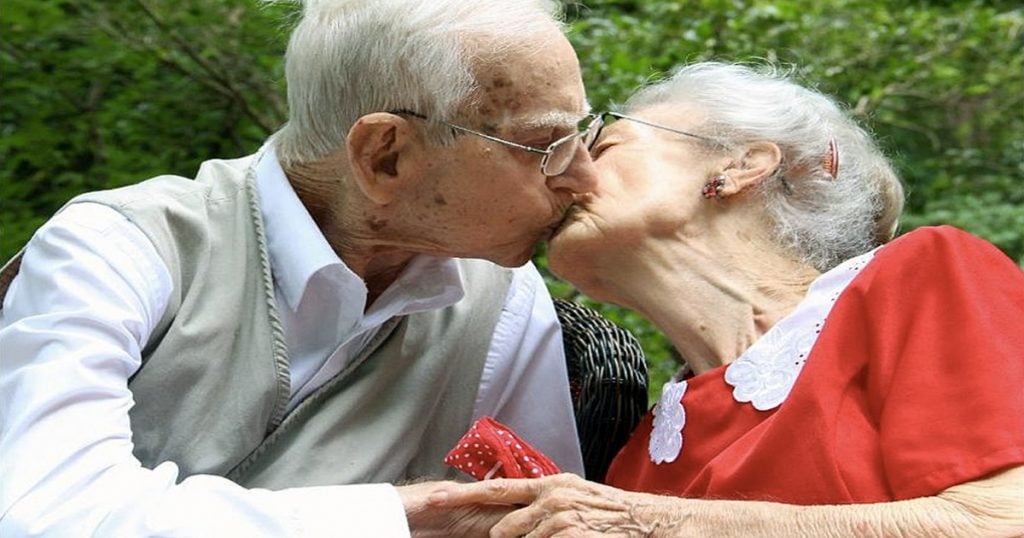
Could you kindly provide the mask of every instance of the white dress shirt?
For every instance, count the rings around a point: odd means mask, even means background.
[[[276,491],[243,488],[221,476],[197,475],[182,479],[173,461],[146,470],[133,455],[128,411],[134,402],[126,381],[141,366],[141,351],[164,312],[172,289],[168,270],[145,234],[121,215],[103,204],[81,203],[67,207],[36,232],[25,251],[21,271],[11,285],[0,313],[0,536],[334,536],[409,536],[403,508],[395,488],[387,484],[305,487]],[[334,253],[289,185],[272,151],[267,151],[257,168],[257,180],[277,299],[291,361],[291,408],[341,370],[390,317],[452,305],[464,295],[457,265],[449,259],[417,257],[367,310],[365,285]],[[490,415],[507,424],[569,472],[583,473],[569,393],[560,330],[543,280],[531,264],[516,270],[487,355],[473,416]]]

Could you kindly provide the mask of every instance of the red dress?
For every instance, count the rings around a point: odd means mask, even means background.
[[[724,366],[689,379],[682,400],[685,416],[682,447],[674,461],[655,464],[647,451],[653,427],[649,412],[612,464],[606,481],[619,488],[697,498],[759,500],[801,504],[836,504],[877,502],[933,495],[955,485],[1024,463],[1024,272],[990,244],[952,227],[917,229],[880,248],[836,294],[792,387],[780,405],[764,412],[734,399]]]

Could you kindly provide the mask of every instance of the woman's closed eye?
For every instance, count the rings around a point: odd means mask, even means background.
[[[595,160],[604,152],[611,147],[619,143],[611,137],[604,137],[595,142],[590,149],[591,158]]]

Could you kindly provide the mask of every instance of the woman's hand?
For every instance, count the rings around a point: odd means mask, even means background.
[[[534,538],[553,536],[677,536],[685,534],[682,527],[688,518],[685,506],[688,500],[628,492],[584,480],[572,474],[561,474],[537,479],[498,479],[468,484],[444,484],[428,496],[430,504],[439,508],[472,505],[527,505],[503,517],[491,530],[490,537],[523,536]]]

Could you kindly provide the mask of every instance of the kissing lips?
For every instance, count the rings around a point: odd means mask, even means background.
[[[555,224],[550,228],[551,232],[550,237],[553,237],[557,235],[564,229],[570,225],[576,220],[576,216],[584,210],[580,206],[573,204],[568,207],[564,214],[562,219]]]

